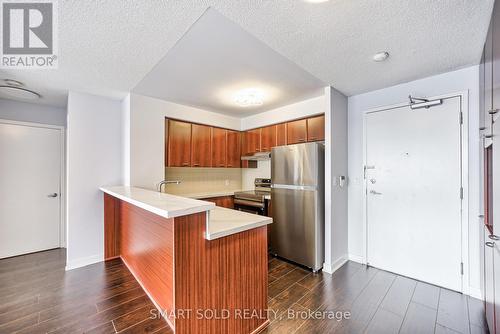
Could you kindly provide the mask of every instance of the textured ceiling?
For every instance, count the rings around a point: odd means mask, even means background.
[[[102,0],[66,0],[59,2],[59,70],[0,71],[0,78],[9,77],[23,81],[31,88],[39,90],[45,97],[40,103],[63,105],[68,89],[121,98],[129,91],[154,67],[210,5],[268,45],[324,82],[335,87],[347,95],[368,91],[478,63],[494,0],[333,0],[317,5],[298,0],[210,1],[206,0],[146,1]],[[370,59],[374,52],[388,50],[392,55],[386,63],[375,63]]]
[[[233,22],[222,15],[212,8],[204,13],[181,39],[154,68],[132,91],[136,93],[182,104],[231,115],[245,116],[273,109],[288,104],[323,94],[325,84],[285,57],[281,55]],[[241,107],[233,99],[242,90],[251,88],[259,90],[263,95],[263,105]]]

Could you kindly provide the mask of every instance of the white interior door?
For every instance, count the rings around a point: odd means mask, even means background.
[[[60,247],[60,214],[61,202],[60,198],[61,180],[61,130],[59,129],[0,123],[0,258]]]
[[[367,261],[372,266],[462,292],[461,259],[461,125],[459,119],[461,108],[461,97],[444,99],[443,104],[429,108],[412,110],[408,106],[366,114],[366,177]]]

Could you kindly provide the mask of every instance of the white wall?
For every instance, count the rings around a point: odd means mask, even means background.
[[[322,95],[317,97],[309,99],[296,103],[288,105],[258,114],[246,117],[241,119],[241,130],[245,130],[252,129],[268,125],[275,124],[323,113],[325,112],[325,96]]]
[[[55,107],[9,100],[5,99],[0,99],[0,119],[16,121],[39,123],[53,125],[62,126],[66,126],[66,109]]]
[[[125,140],[130,144],[125,149],[129,151],[130,167],[128,174],[124,178],[130,180],[130,185],[151,189],[155,189],[157,183],[164,179],[165,172],[164,159],[164,138],[165,134],[164,121],[166,117],[215,126],[237,130],[240,130],[240,119],[187,106],[177,104],[157,99],[136,94],[130,94],[128,98],[130,102],[124,103],[125,109],[128,103],[130,120],[125,123],[129,128],[130,138]]]
[[[363,115],[366,110],[377,107],[391,105],[408,101],[408,94],[420,97],[433,96],[468,91],[469,95],[469,165],[469,180],[468,184],[469,196],[469,261],[470,265],[469,278],[471,293],[476,296],[480,295],[480,255],[479,234],[482,228],[478,222],[479,206],[479,95],[479,78],[478,65],[463,69],[371,92],[349,97],[348,103],[349,115],[348,123],[349,175],[349,193],[348,197],[349,214],[348,218],[349,224],[349,251],[351,259],[360,261],[364,258],[363,249],[363,132]]]
[[[120,101],[81,93],[69,92],[68,103],[67,134],[67,270],[103,260],[104,253],[103,244],[103,195],[99,187],[107,185],[119,185],[123,183],[123,127],[122,106]]]
[[[325,94],[324,104],[325,114],[325,256],[324,271],[332,273],[345,263],[348,257],[348,229],[347,212],[348,208],[347,197],[348,199],[347,187],[340,187],[338,180],[339,176],[347,176],[348,171],[347,168],[347,123],[348,99],[341,93],[331,87],[325,87]]]

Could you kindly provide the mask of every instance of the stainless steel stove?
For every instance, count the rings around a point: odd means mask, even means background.
[[[256,178],[254,181],[254,190],[250,191],[235,192],[234,197],[234,208],[237,210],[251,213],[261,215],[267,215],[268,208],[268,204],[267,200],[269,200],[271,195],[271,179],[261,178]]]

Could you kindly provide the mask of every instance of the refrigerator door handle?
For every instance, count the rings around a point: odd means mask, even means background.
[[[291,185],[275,184],[271,184],[271,188],[278,189],[300,190],[313,191],[317,191],[319,187],[315,186],[309,186]]]

